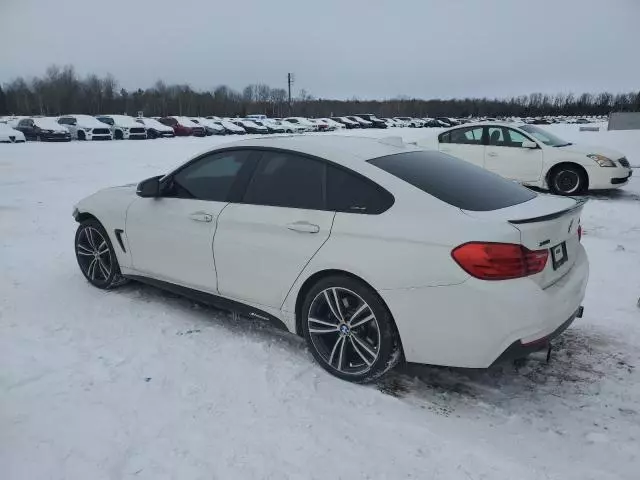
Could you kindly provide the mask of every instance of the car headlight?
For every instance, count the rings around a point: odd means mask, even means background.
[[[599,166],[604,167],[614,167],[616,166],[613,160],[612,160],[605,156],[597,154],[591,154],[587,155],[587,157],[595,161]]]
[[[90,133],[92,132],[92,128],[84,128],[84,130],[86,133]]]

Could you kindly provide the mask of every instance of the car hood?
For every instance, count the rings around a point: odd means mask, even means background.
[[[616,160],[625,156],[624,154],[618,151],[609,148],[598,146],[591,146],[585,145],[574,144],[562,147],[557,147],[558,150],[565,152],[573,152],[573,153],[586,155],[593,154],[599,154],[607,157],[613,160]]]

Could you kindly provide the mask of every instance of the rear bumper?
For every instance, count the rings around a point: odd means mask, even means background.
[[[491,365],[515,343],[533,344],[562,331],[561,327],[576,314],[584,298],[589,272],[589,265],[584,249],[581,245],[577,251],[574,265],[562,278],[544,290],[530,278],[493,282],[484,281],[471,278],[457,285],[379,291],[394,317],[401,339],[406,359],[410,362],[458,367],[485,368]]]
[[[555,331],[548,335],[537,340],[528,343],[524,343],[520,340],[518,340],[513,343],[493,362],[493,365],[513,360],[524,358],[533,353],[549,347],[551,341],[562,333],[573,323],[576,318],[581,318],[583,313],[583,307],[579,307],[572,315],[571,317],[558,327]]]

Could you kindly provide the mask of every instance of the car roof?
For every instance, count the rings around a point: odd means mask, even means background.
[[[492,121],[482,121],[480,122],[476,122],[463,124],[454,126],[447,130],[452,130],[456,129],[469,127],[488,126],[497,126],[512,127],[519,128],[525,124],[521,122]],[[439,118],[445,118],[444,116]]]
[[[332,135],[315,136],[311,135],[291,135],[275,137],[260,137],[224,144],[219,148],[260,147],[289,150],[322,158],[347,166],[380,157],[413,151],[423,150],[415,145],[403,143],[400,138],[392,137],[378,139],[365,137]]]

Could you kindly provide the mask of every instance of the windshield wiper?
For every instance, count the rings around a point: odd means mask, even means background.
[[[568,146],[573,145],[571,142],[566,142],[568,143],[557,145],[555,145],[556,148]]]

